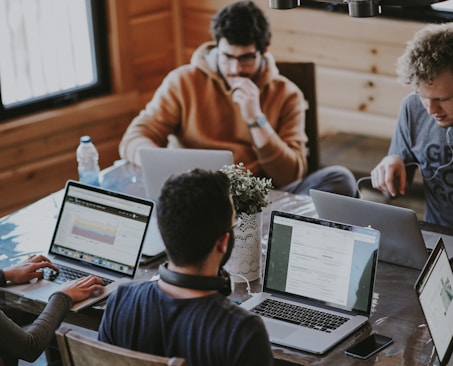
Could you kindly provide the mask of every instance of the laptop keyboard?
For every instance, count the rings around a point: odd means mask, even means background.
[[[349,318],[303,307],[303,306],[286,303],[270,299],[266,299],[260,304],[251,310],[253,312],[261,316],[275,319],[322,331],[330,333],[331,332],[346,322]]]
[[[83,277],[89,276],[90,273],[72,268],[61,265],[58,265],[59,272],[55,274],[54,271],[46,267],[44,271],[44,279],[55,281],[53,282],[60,284]],[[106,278],[98,276],[100,278],[104,281],[104,287],[113,282],[113,280]]]

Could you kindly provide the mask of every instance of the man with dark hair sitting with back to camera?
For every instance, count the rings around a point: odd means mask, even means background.
[[[157,206],[157,218],[169,262],[159,268],[160,280],[128,284],[120,287],[117,292],[109,297],[99,331],[99,340],[138,351],[170,357],[181,357],[187,360],[188,365],[238,365],[272,365],[273,361],[268,335],[261,319],[230,301],[226,296],[231,290],[229,277],[222,267],[229,258],[234,244],[233,229],[236,220],[228,177],[221,172],[210,172],[198,169],[169,179],[163,187]]]

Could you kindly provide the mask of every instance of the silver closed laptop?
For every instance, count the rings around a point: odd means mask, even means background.
[[[428,257],[428,253],[416,214],[413,210],[409,209],[342,195],[311,189],[310,194],[319,217],[324,219],[336,221],[358,226],[368,226],[379,230],[381,234],[381,240],[379,254],[379,260],[386,262],[420,270],[424,265]]]
[[[233,163],[233,156],[231,151],[225,150],[195,149],[169,148],[159,148],[143,148],[139,150],[140,161],[142,169],[143,179],[145,187],[146,197],[156,202],[160,194],[160,192],[165,182],[170,176],[184,173],[190,170],[197,168],[215,171],[220,169],[225,165],[229,165]],[[154,210],[151,220],[149,233],[145,239],[143,254],[149,256],[155,256],[163,252],[165,248],[157,225],[156,210]]]

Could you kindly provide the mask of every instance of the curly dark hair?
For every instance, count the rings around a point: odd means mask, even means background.
[[[263,11],[252,1],[240,1],[223,8],[215,15],[211,22],[211,33],[214,40],[218,44],[221,38],[225,38],[230,45],[245,46],[254,44],[259,52],[263,53],[266,47],[270,45],[271,34],[270,25]]]
[[[233,207],[230,195],[230,180],[225,174],[219,171],[215,172],[200,169],[196,169],[189,172],[168,178],[162,189],[157,205],[157,215],[158,225],[166,248],[166,252],[170,260],[178,266],[195,265],[200,265],[211,251],[217,239],[230,230],[232,223]]]
[[[406,84],[418,86],[420,82],[431,84],[436,77],[441,73],[447,70],[453,71],[453,23],[447,23],[443,24],[430,24],[416,32],[412,40],[408,42],[407,47],[403,55],[398,59],[397,66],[397,72],[400,81]]]

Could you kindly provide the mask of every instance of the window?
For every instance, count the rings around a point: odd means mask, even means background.
[[[0,59],[0,120],[10,118],[48,108],[53,108],[75,102],[88,97],[105,93],[109,90],[109,78],[107,54],[107,40],[104,1],[96,0],[0,0],[0,48],[2,52]]]

